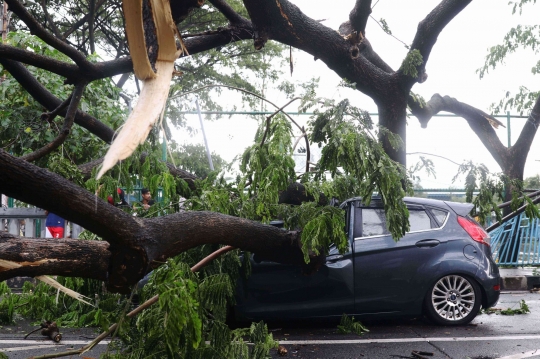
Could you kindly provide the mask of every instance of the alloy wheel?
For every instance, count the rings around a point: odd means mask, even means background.
[[[459,321],[465,318],[472,312],[475,305],[476,299],[475,291],[471,283],[464,277],[457,275],[451,275],[441,278],[434,286],[431,295],[431,301],[433,309],[442,319],[450,321]]]

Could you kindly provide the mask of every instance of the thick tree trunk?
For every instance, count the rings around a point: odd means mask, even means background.
[[[406,99],[395,96],[393,101],[389,101],[382,103],[377,103],[379,114],[379,125],[393,134],[397,135],[401,138],[402,142],[400,146],[394,147],[384,130],[380,131],[380,137],[385,151],[391,159],[405,166],[406,166]]]
[[[45,273],[66,276],[76,276],[106,281],[111,252],[108,251],[109,243],[102,241],[91,241],[63,239],[23,238],[0,232],[0,259],[17,263],[22,266],[14,269],[3,268],[0,261],[0,281],[17,276],[39,276]]]
[[[258,254],[260,258],[277,262],[306,266],[305,272],[318,268],[324,256],[311,256],[311,261],[307,266],[302,253],[299,232],[283,230],[246,219],[209,212],[184,212],[156,218],[145,219],[131,216],[63,178],[0,150],[0,166],[2,173],[0,192],[23,201],[51,211],[99,235],[108,243],[97,241],[87,241],[82,248],[79,240],[65,240],[49,251],[44,251],[44,246],[53,242],[24,240],[24,247],[17,247],[12,236],[4,238],[4,242],[0,242],[0,259],[16,262],[23,266],[15,271],[6,272],[6,267],[0,264],[1,279],[19,275],[34,275],[56,274],[107,279],[109,289],[121,292],[138,282],[148,271],[160,265],[168,258],[200,245],[209,243],[229,245]],[[21,257],[15,256],[23,249]],[[73,250],[75,254],[69,258]]]
[[[528,152],[528,150],[515,151],[515,148],[510,148],[504,162],[501,166],[503,172],[510,180],[515,179],[522,181],[524,176],[524,169]],[[508,183],[505,188],[505,192],[504,201],[506,202],[512,200],[512,192],[514,191],[514,187]],[[503,216],[509,215],[512,211],[510,207],[505,207],[503,210]]]

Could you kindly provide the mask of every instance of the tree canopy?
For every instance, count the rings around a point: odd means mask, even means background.
[[[240,268],[237,250],[226,256],[227,265],[194,275],[188,266],[222,246],[230,246],[271,261],[301,265],[307,273],[318,269],[332,243],[342,252],[348,248],[343,211],[329,204],[329,199],[361,196],[368,202],[374,192],[382,197],[392,235],[397,239],[409,229],[408,210],[401,199],[413,189],[405,169],[407,107],[426,125],[432,116],[442,110],[464,117],[493,155],[518,167],[514,154],[527,152],[540,120],[540,101],[536,97],[528,123],[516,145],[503,150],[491,127],[498,122],[491,115],[457,100],[436,94],[427,102],[410,92],[414,86],[428,79],[426,67],[440,32],[469,4],[471,0],[443,0],[425,12],[425,18],[417,25],[417,33],[398,69],[393,69],[377,54],[368,39],[366,28],[373,4],[371,0],[355,0],[349,16],[337,30],[307,16],[291,1],[240,0],[186,0],[125,2],[94,0],[84,2],[56,1],[24,4],[18,0],[5,0],[13,16],[0,50],[2,73],[0,192],[57,214],[84,227],[92,240],[65,239],[54,241],[22,238],[1,232],[0,277],[55,275],[104,281],[110,292],[128,293],[145,274],[156,268],[154,292],[159,294],[159,312],[169,335],[147,332],[171,358],[197,350],[201,358],[207,353],[202,336],[233,358],[238,352],[225,343],[249,334],[262,356],[272,344],[263,326],[254,325],[249,332],[217,332],[224,322],[224,309],[231,300],[231,288]],[[158,129],[150,126],[163,112],[174,126],[183,122],[178,114],[184,105],[177,96],[204,86],[226,84],[262,96],[266,85],[254,85],[252,79],[279,81],[274,65],[286,47],[301,49],[327,65],[350,86],[372,98],[379,108],[379,126],[375,125],[369,115],[346,100],[334,101],[319,98],[309,83],[302,93],[261,121],[254,143],[242,155],[239,175],[232,182],[215,173],[189,173],[197,170],[185,157],[182,169],[160,160],[157,155]],[[116,144],[115,135],[131,106],[129,94],[120,90],[133,71],[138,76],[133,83],[142,94],[151,79],[162,78],[161,92],[170,97],[151,108],[142,95],[135,108],[146,122],[137,129],[144,142],[133,154],[96,178],[107,144]],[[139,184],[162,192],[163,201],[144,213],[110,206],[104,199],[122,185],[129,192]],[[305,174],[294,173],[292,126],[298,126],[304,136],[308,163]],[[129,7],[141,6],[143,37],[126,39],[124,28]],[[313,109],[315,113],[307,129],[297,125],[282,109],[297,100],[301,110]],[[318,164],[309,164],[309,144],[322,146],[322,157]],[[164,28],[152,16],[170,12],[176,26]],[[212,95],[201,93],[207,107],[220,108],[221,104]],[[286,231],[266,224],[277,217],[285,222]],[[161,58],[162,50],[171,48],[180,59]],[[174,39],[164,46],[160,31],[170,31]],[[139,71],[141,50],[146,72]],[[156,114],[145,119],[145,109]],[[149,324],[141,319],[139,330]]]

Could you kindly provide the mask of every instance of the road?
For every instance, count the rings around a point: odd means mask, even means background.
[[[531,314],[510,316],[481,314],[470,325],[456,328],[434,326],[421,319],[403,319],[388,321],[365,322],[370,332],[361,336],[338,334],[335,323],[294,323],[282,324],[270,323],[269,328],[275,337],[288,352],[285,358],[321,359],[325,358],[356,359],[386,359],[413,358],[411,351],[432,353],[431,359],[509,359],[540,358],[540,293],[502,293],[498,308],[518,308],[520,299],[524,299],[531,309]],[[60,345],[42,339],[38,333],[27,340],[21,340],[29,330],[28,323],[24,322],[17,326],[0,328],[0,351],[5,352],[9,358],[26,358],[80,347],[97,335],[93,329],[62,329],[63,337]],[[98,358],[100,354],[107,350],[107,346],[104,342],[83,356],[90,358]],[[271,358],[281,358],[274,349]]]
[[[433,353],[425,358],[440,359],[506,359],[540,358],[540,294],[526,293],[503,293],[496,308],[518,308],[521,298],[530,306],[531,314],[510,316],[481,314],[469,325],[460,327],[442,327],[430,324],[422,319],[405,319],[364,323],[370,331],[362,336],[338,334],[336,325],[315,325],[270,327],[275,337],[288,352],[286,357],[307,359],[324,358],[357,359],[377,359],[416,358],[410,354],[414,351]],[[273,358],[279,358],[278,353],[273,353]]]

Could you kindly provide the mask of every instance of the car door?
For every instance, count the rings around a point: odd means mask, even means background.
[[[326,263],[316,272],[308,275],[304,274],[299,266],[285,265],[267,261],[257,262],[251,258],[252,272],[248,279],[241,279],[237,288],[237,298],[236,312],[239,317],[247,319],[275,319],[340,316],[344,313],[352,313],[354,308],[354,286],[352,248],[342,256],[334,246],[332,246],[326,259]],[[352,238],[349,234],[349,243]],[[347,233],[353,233],[349,229]]]
[[[370,313],[415,312],[420,309],[427,282],[432,274],[436,272],[445,251],[445,240],[438,239],[437,232],[439,225],[424,207],[408,205],[410,215],[411,231],[397,242],[392,238],[387,229],[384,209],[380,207],[364,207],[358,209],[355,218],[355,231],[353,244],[354,252],[355,282],[355,313]]]

